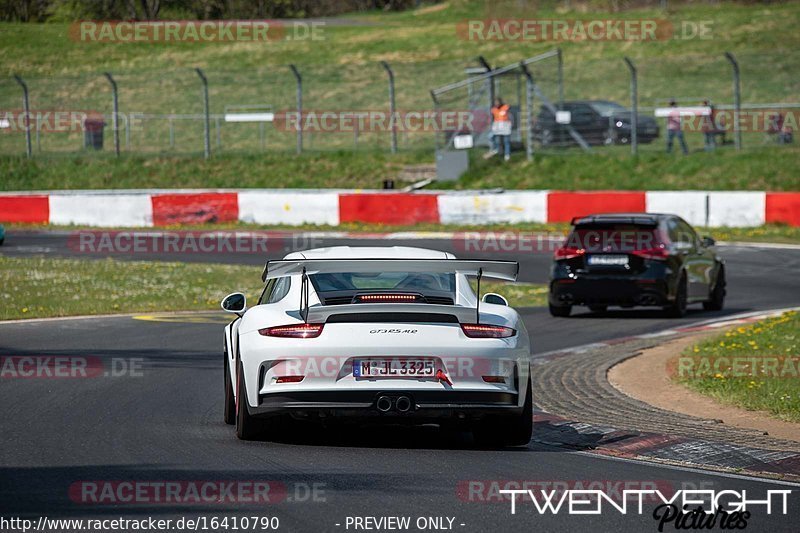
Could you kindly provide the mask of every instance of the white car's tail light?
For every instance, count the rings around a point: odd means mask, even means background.
[[[482,377],[483,381],[489,383],[506,383],[506,376],[486,375]]]
[[[294,325],[288,325],[259,329],[259,333],[264,336],[290,338],[316,338],[321,334],[324,324],[296,324]]]
[[[466,336],[472,338],[507,338],[513,336],[516,332],[514,329],[502,326],[478,324],[461,324],[461,328]]]

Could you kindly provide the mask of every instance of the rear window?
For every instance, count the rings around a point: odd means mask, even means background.
[[[310,276],[312,282],[316,290],[323,293],[344,291],[361,292],[389,290],[397,292],[405,292],[420,293],[424,295],[446,293],[454,295],[455,291],[455,273],[415,273],[398,272],[360,273],[332,273],[318,274]]]
[[[648,250],[658,247],[663,241],[657,226],[634,224],[582,224],[574,228],[568,236],[564,246],[571,249],[583,249],[589,252],[629,252],[639,250]]]

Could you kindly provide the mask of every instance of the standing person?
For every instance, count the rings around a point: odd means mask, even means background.
[[[684,155],[688,155],[688,151],[682,130],[680,113],[674,100],[671,100],[669,104],[671,108],[676,108],[667,116],[667,153],[671,153],[674,139],[676,136],[680,143]]]
[[[715,147],[716,125],[716,108],[706,100],[702,104],[710,108],[709,115],[703,117],[702,128],[701,128],[704,135],[704,147],[705,151],[714,151]]]
[[[500,97],[495,98],[494,105],[491,110],[493,120],[491,129],[492,137],[492,149],[488,155],[490,157],[499,153],[501,138],[504,146],[504,158],[507,162],[510,158],[510,139],[512,126],[510,110],[510,106],[504,103]]]

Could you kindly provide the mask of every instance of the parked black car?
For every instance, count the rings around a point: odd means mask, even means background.
[[[624,307],[645,306],[660,306],[671,316],[679,317],[685,315],[687,304],[701,302],[706,310],[722,310],[726,291],[725,264],[715,251],[714,240],[709,237],[700,238],[692,227],[677,215],[665,214],[633,213],[592,215],[573,219],[573,227],[564,243],[555,253],[551,272],[549,296],[549,311],[554,316],[565,317],[570,315],[573,305],[587,305],[592,312],[604,312],[610,304]]]
[[[628,144],[631,138],[631,125],[632,111],[614,102],[598,100],[589,100],[585,101],[565,101],[562,109],[571,113],[571,126],[591,145]],[[568,146],[577,144],[568,131],[567,125],[557,124],[555,115],[546,107],[542,106],[535,120],[533,136],[543,146]],[[650,143],[659,136],[659,127],[654,117],[638,115],[638,143]]]

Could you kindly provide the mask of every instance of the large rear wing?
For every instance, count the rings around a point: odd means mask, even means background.
[[[342,273],[346,272],[363,273],[389,272],[432,273],[456,273],[510,281],[515,281],[519,271],[519,263],[514,261],[466,260],[450,259],[297,259],[268,261],[262,274],[262,281],[294,275],[311,275],[323,273]]]

